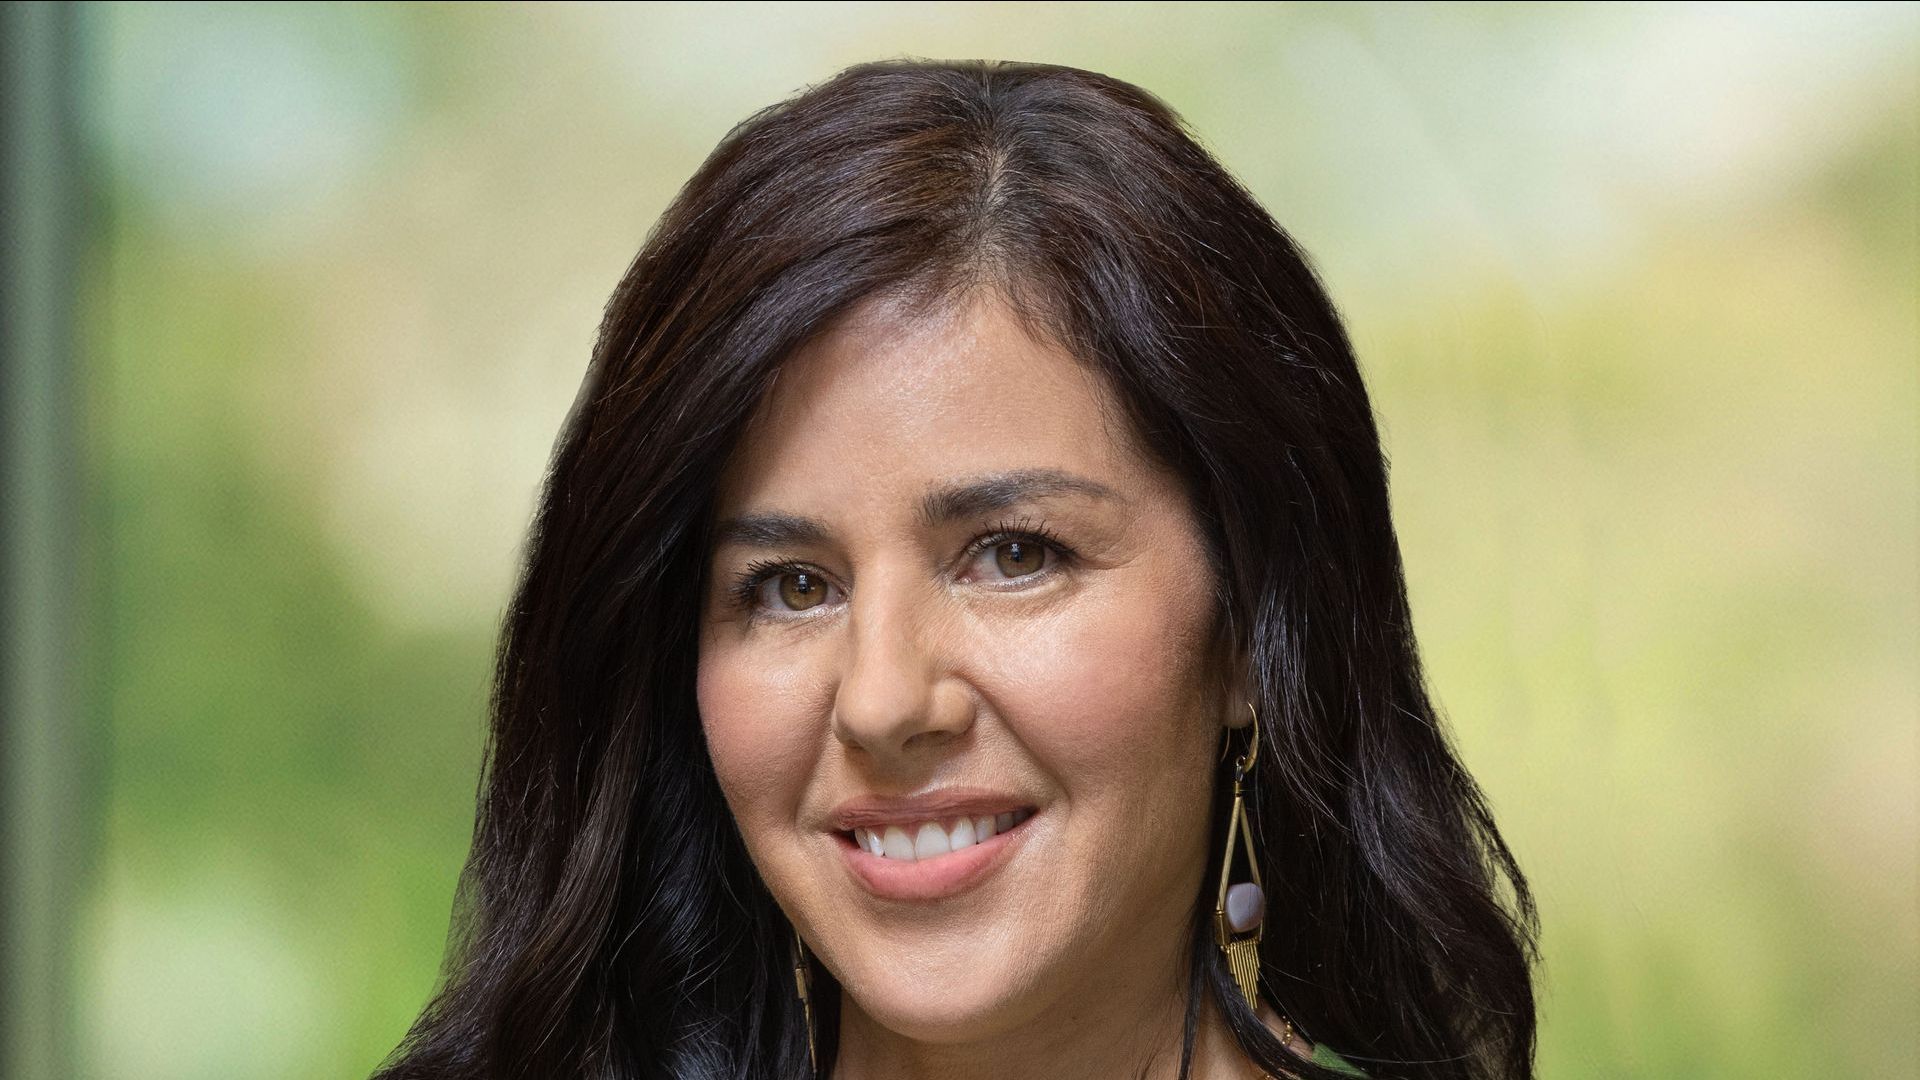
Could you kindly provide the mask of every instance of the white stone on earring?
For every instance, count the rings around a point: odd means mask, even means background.
[[[1233,933],[1244,933],[1257,927],[1263,920],[1265,904],[1263,891],[1258,884],[1251,882],[1242,882],[1230,886],[1227,893],[1225,909],[1229,928]]]

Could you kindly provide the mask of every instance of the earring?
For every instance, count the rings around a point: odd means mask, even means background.
[[[803,1008],[803,1019],[806,1029],[809,1057],[810,1075],[817,1074],[818,1068],[814,1034],[814,1025],[810,1002],[811,974],[804,942],[795,927],[793,938],[793,959],[797,993]]]
[[[1247,823],[1243,795],[1243,783],[1257,762],[1259,727],[1257,712],[1249,701],[1249,709],[1254,712],[1251,741],[1246,754],[1235,761],[1232,805],[1216,903],[1216,939],[1237,984],[1251,1006],[1257,1007],[1257,983],[1259,972],[1259,946],[1265,903],[1258,860]],[[1236,838],[1242,842],[1254,881],[1228,885]]]

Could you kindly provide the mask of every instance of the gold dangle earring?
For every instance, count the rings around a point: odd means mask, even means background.
[[[806,949],[798,930],[794,927],[793,944],[794,972],[798,996],[803,1007],[803,1018],[806,1030],[810,1069],[810,1075],[817,1075],[818,1068],[814,1034],[814,1025],[810,1000],[811,976]]]
[[[1243,783],[1257,762],[1260,732],[1257,712],[1249,701],[1249,709],[1254,713],[1251,742],[1245,755],[1235,761],[1232,806],[1221,871],[1216,909],[1216,936],[1218,945],[1227,961],[1235,981],[1251,1006],[1257,1008],[1257,985],[1260,961],[1259,946],[1265,901],[1259,864],[1247,822],[1243,796]],[[1243,844],[1253,881],[1228,885],[1236,838]]]

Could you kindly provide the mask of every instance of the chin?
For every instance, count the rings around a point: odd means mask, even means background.
[[[917,988],[908,991],[882,990],[877,994],[856,999],[862,1011],[875,1023],[901,1036],[917,1042],[940,1044],[964,1043],[989,1038],[998,1034],[1008,1026],[1004,1001],[996,998],[981,998],[970,995],[950,996]]]
[[[929,1043],[957,1043],[992,1037],[1018,1023],[1026,982],[1018,972],[980,956],[977,951],[961,963],[889,963],[889,957],[864,958],[858,978],[842,980],[843,1009],[856,1008],[875,1023],[906,1038]]]

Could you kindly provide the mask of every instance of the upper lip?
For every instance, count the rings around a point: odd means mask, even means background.
[[[865,795],[842,802],[830,813],[830,827],[840,831],[919,821],[936,821],[965,816],[996,814],[1034,807],[1032,800],[1008,793],[973,787],[949,787],[911,796]]]

